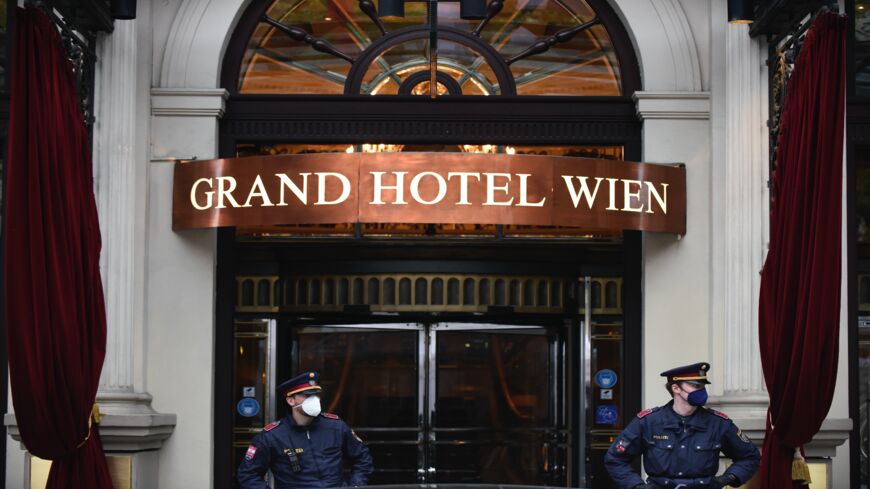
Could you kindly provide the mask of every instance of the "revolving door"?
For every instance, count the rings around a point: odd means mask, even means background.
[[[324,390],[324,408],[339,413],[368,444],[377,467],[371,483],[453,483],[468,482],[555,485],[564,485],[568,440],[564,409],[564,375],[558,368],[564,347],[555,327],[462,323],[404,323],[342,326],[306,326],[293,329],[293,346],[300,369],[320,370]]]

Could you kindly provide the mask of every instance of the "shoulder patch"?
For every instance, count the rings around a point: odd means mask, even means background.
[[[325,412],[321,414],[323,415],[321,416],[331,419],[340,419],[338,415],[331,413]]]
[[[264,427],[263,431],[265,431],[267,432],[271,430],[280,425],[280,420],[275,422],[274,422]]]
[[[709,411],[713,414],[726,420],[730,420],[730,418],[725,414],[719,411],[713,409],[709,409]]]
[[[654,409],[648,409],[638,412],[637,415],[638,418],[642,418],[652,413],[658,409],[656,408],[652,408]]]

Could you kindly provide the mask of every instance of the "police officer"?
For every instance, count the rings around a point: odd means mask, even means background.
[[[263,431],[254,437],[236,474],[242,489],[269,489],[264,477],[267,470],[272,471],[276,489],[330,488],[344,486],[364,486],[373,470],[372,460],[367,448],[360,438],[336,415],[329,413],[321,413],[319,374],[315,372],[306,372],[280,384],[277,389],[278,395],[285,400],[290,409],[290,414],[283,419],[266,426]],[[349,481],[342,478],[345,458],[352,464]]]
[[[702,407],[708,401],[705,384],[709,384],[706,374],[710,366],[706,362],[666,370],[661,375],[667,378],[666,387],[673,399],[663,406],[641,411],[615,440],[605,456],[605,465],[612,479],[622,488],[645,489],[668,488],[707,488],[718,489],[728,486],[736,487],[747,482],[757,470],[760,458],[759,451],[724,413]],[[630,462],[642,453],[645,472],[650,476],[646,482],[631,468]],[[733,464],[726,469],[722,475],[717,476],[720,451],[733,460]]]

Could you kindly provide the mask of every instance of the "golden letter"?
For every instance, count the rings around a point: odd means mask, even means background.
[[[212,179],[208,178],[201,178],[196,180],[191,188],[190,199],[192,206],[198,210],[206,210],[210,208],[213,204],[213,198],[214,192],[213,190],[204,192],[206,196],[206,201],[207,203],[203,206],[198,205],[196,198],[196,194],[198,186],[202,183],[207,183],[209,188],[213,188]]]
[[[648,206],[647,213],[653,213],[652,206],[651,204],[654,197],[656,201],[657,201],[664,214],[667,214],[667,188],[669,184],[665,183],[661,184],[663,191],[663,197],[657,192],[652,182],[644,182],[647,186],[647,204]]]
[[[257,197],[261,198],[263,202],[260,207],[274,206],[269,197],[264,186],[260,175],[257,175],[249,193],[245,203],[242,207],[252,207],[251,202],[252,198]]]
[[[623,211],[636,212],[643,212],[643,203],[640,198],[640,193],[642,189],[642,182],[637,180],[623,179],[624,195],[624,204]],[[636,208],[632,207],[631,205],[632,197],[640,201],[640,207]],[[630,185],[637,185],[637,192],[630,192]]]

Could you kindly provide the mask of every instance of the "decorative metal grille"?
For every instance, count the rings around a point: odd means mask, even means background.
[[[58,30],[66,53],[71,65],[80,97],[80,104],[83,119],[90,129],[94,123],[94,98],[96,63],[97,59],[94,49],[96,45],[97,30],[103,30],[111,33],[112,27],[111,18],[106,25],[84,26],[88,18],[77,15],[78,11],[72,6],[65,3],[51,0],[27,0],[27,4],[41,9],[47,15]]]
[[[418,274],[303,275],[295,275],[286,277],[255,275],[237,276],[236,312],[342,312],[347,308],[364,307],[373,312],[485,312],[500,308],[509,308],[516,313],[564,313],[576,302],[579,314],[585,312],[585,282],[555,277],[469,274],[442,274],[422,273]],[[622,315],[622,279],[617,277],[595,277],[591,283],[591,305],[593,314]]]

